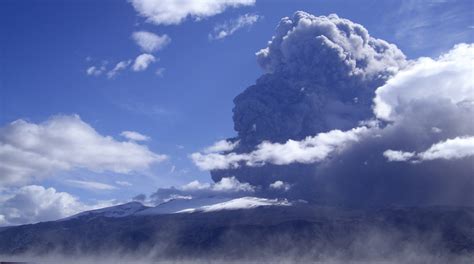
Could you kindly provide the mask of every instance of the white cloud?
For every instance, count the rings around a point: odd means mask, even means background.
[[[239,143],[239,141],[233,142],[225,140],[221,140],[216,142],[215,141],[214,145],[208,147],[203,151],[206,153],[210,153],[223,152],[232,151]]]
[[[229,192],[227,191],[240,192],[250,192],[254,191],[254,187],[252,186],[248,183],[242,183],[239,181],[234,177],[226,177],[224,178],[212,185],[212,190],[217,191],[222,191]]]
[[[102,74],[106,69],[105,66],[92,66],[88,68],[87,67],[86,74],[90,76],[98,76]]]
[[[163,25],[178,24],[184,21],[187,17],[191,17],[197,20],[215,15],[224,12],[228,7],[250,6],[255,4],[255,0],[198,0],[200,1],[192,0],[129,0],[139,15],[145,17],[147,21],[158,25],[163,24]]]
[[[204,170],[215,170],[222,169],[235,168],[239,167],[239,163],[250,158],[248,154],[240,154],[232,153],[226,154],[214,153],[204,154],[196,152],[191,154],[190,157],[194,163],[199,169]]]
[[[250,27],[260,19],[261,17],[255,14],[246,14],[240,16],[236,19],[231,20],[221,24],[216,25],[213,30],[213,32],[209,34],[209,38],[212,39],[222,39],[227,37],[233,34],[240,29],[244,28],[245,27]]]
[[[451,103],[474,102],[474,83],[472,80],[472,67],[474,59],[474,44],[459,44],[449,52],[439,57],[437,60],[429,58],[421,58],[402,71],[392,78],[388,80],[386,84],[376,90],[376,95],[374,99],[374,113],[378,118],[392,121],[403,115],[403,111],[410,109],[410,106],[418,101],[428,101],[436,103],[442,100],[449,100]]]
[[[42,186],[34,185],[28,185],[14,190],[4,191],[0,193],[0,225],[14,225],[54,220],[70,216],[82,211],[87,210],[95,209],[112,205],[114,203],[110,201],[99,202],[93,205],[87,205],[80,202],[77,198],[66,192],[59,192],[52,188],[46,188]]]
[[[122,131],[120,135],[132,141],[146,141],[150,140],[150,137],[147,136],[134,131]]]
[[[219,192],[253,192],[255,188],[247,183],[242,183],[238,181],[235,177],[224,177],[218,182],[210,184],[211,183],[201,183],[197,180],[189,183],[180,187],[179,189],[185,191],[200,191],[205,190]]]
[[[115,183],[118,185],[126,187],[128,187],[132,186],[132,184],[126,181],[116,181]]]
[[[90,190],[112,190],[117,189],[116,187],[108,184],[92,181],[72,180],[67,180],[67,184],[68,183],[75,187]]]
[[[197,180],[190,182],[189,183],[184,185],[180,187],[180,189],[185,191],[192,190],[201,190],[210,189],[211,185],[208,183],[202,183]]]
[[[291,188],[290,184],[286,183],[282,181],[279,180],[272,183],[269,185],[270,189],[278,190],[282,190],[286,191],[290,189]]]
[[[135,61],[132,67],[132,70],[135,71],[142,71],[147,69],[149,65],[153,63],[158,60],[151,54],[144,53],[136,57]]]
[[[126,60],[128,61],[122,61],[118,62],[114,68],[107,73],[107,77],[110,79],[115,77],[119,72],[125,69],[131,64],[131,60]]]
[[[117,141],[109,136],[102,136],[92,127],[83,121],[76,115],[69,116],[63,115],[54,116],[42,123],[36,124],[22,120],[17,120],[5,126],[0,129],[0,179],[1,185],[13,185],[22,184],[52,175],[58,172],[75,169],[86,169],[97,172],[108,171],[119,173],[129,173],[135,171],[147,170],[152,164],[164,160],[167,156],[154,153],[145,146],[130,142]]]
[[[411,161],[417,163],[417,162],[440,159],[450,160],[453,159],[460,159],[468,157],[474,156],[474,137],[457,137],[452,139],[448,139],[434,144],[428,149],[422,152],[417,153],[413,152],[407,152],[388,150],[384,152],[384,156],[390,161]]]
[[[386,150],[385,152],[384,150],[383,156],[387,158],[388,161],[405,161],[409,160],[415,156],[415,153],[413,152],[407,152],[391,150]]]
[[[423,152],[418,154],[418,157],[423,160],[446,159],[458,159],[471,156],[474,156],[474,137],[458,137],[440,142],[433,145],[427,150]]]
[[[164,73],[166,69],[161,67],[156,69],[155,74],[160,77],[163,77],[164,75]]]
[[[196,180],[184,185],[177,187],[163,188],[159,188],[155,193],[151,195],[148,203],[155,204],[159,204],[175,199],[183,199],[181,198],[197,200],[210,198],[215,199],[219,199],[237,197],[254,193],[259,189],[246,182],[241,182],[233,176],[231,177],[223,177],[220,181],[213,183],[202,183]]]
[[[152,53],[156,51],[160,50],[167,46],[171,41],[171,38],[167,35],[165,34],[160,36],[150,32],[144,31],[133,32],[132,37],[136,43],[142,50],[143,51],[147,53]]]
[[[364,135],[368,131],[368,127],[358,127],[348,131],[334,130],[324,133],[320,133],[313,137],[308,137],[301,141],[289,140],[283,144],[264,141],[257,146],[255,150],[249,153],[229,153],[227,154],[213,153],[204,154],[200,153],[195,153],[191,154],[191,158],[198,167],[203,170],[210,170],[236,168],[242,163],[248,166],[261,166],[267,163],[278,165],[284,165],[294,163],[312,163],[321,161],[325,159],[334,152],[342,149],[349,144],[358,141],[360,136]]]

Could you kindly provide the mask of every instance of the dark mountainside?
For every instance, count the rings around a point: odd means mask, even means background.
[[[221,211],[209,213],[189,213],[145,216],[135,215],[123,217],[107,217],[103,215],[85,215],[67,220],[40,223],[7,228],[0,231],[0,255],[7,256],[66,256],[70,257],[93,256],[117,256],[145,261],[160,260],[184,260],[269,261],[275,260],[294,262],[338,260],[369,261],[385,260],[396,262],[404,262],[410,260],[418,262],[434,262],[455,261],[455,263],[472,260],[474,252],[474,208],[462,207],[392,207],[375,209],[358,209],[327,207],[303,204],[293,206],[261,207],[257,209]]]

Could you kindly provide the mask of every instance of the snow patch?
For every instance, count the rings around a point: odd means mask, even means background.
[[[206,212],[211,212],[225,210],[229,210],[250,209],[255,208],[263,206],[289,206],[292,204],[285,199],[281,200],[275,199],[269,199],[253,197],[243,197],[215,204],[203,206],[198,208],[191,208],[182,210],[177,212],[178,213]]]

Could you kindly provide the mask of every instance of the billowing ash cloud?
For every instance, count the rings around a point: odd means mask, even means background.
[[[207,153],[194,153],[191,157],[200,168],[210,170],[215,181],[231,176],[257,187],[258,196],[282,195],[275,192],[274,183],[280,181],[292,186],[284,195],[290,198],[299,198],[322,203],[364,205],[395,204],[474,204],[474,197],[470,194],[474,186],[474,159],[471,139],[474,134],[474,85],[470,77],[474,60],[474,45],[462,44],[436,59],[424,58],[407,62],[402,52],[394,45],[370,36],[364,27],[334,15],[317,17],[298,11],[292,18],[283,18],[268,46],[257,53],[257,60],[266,73],[234,99],[234,127],[239,136],[227,140],[228,144],[239,142],[232,150]]]
[[[234,127],[243,143],[255,144],[265,140],[282,143],[289,139],[298,140],[334,129],[348,130],[356,126],[358,121],[368,118],[372,115],[371,106],[375,89],[384,84],[387,78],[407,64],[404,54],[394,45],[370,36],[364,27],[334,15],[318,17],[302,12],[296,12],[292,18],[283,18],[276,30],[276,34],[269,43],[268,47],[257,52],[257,61],[267,73],[258,79],[255,85],[251,86],[234,99]]]
[[[294,14],[293,18],[284,17],[276,29],[276,34],[269,43],[267,47],[257,52],[257,60],[261,67],[268,72],[284,72],[309,76],[333,78],[337,76],[345,79],[349,76],[355,75],[370,76],[379,76],[395,72],[405,64],[405,56],[397,47],[382,40],[371,37],[364,27],[349,20],[340,18],[335,14],[317,17],[300,11]]]

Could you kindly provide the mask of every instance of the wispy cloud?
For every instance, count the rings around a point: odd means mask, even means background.
[[[120,135],[132,141],[146,141],[150,140],[150,137],[134,131],[122,131]]]
[[[472,24],[472,5],[465,6],[466,1],[458,0],[447,1],[435,0],[406,0],[401,2],[398,9],[394,9],[393,13],[388,13],[385,17],[384,25],[393,25],[385,29],[391,31],[401,44],[415,50],[423,49],[436,50],[440,53],[460,42],[471,42],[473,38],[472,33],[467,25]]]
[[[100,76],[103,72],[107,71],[106,70],[105,66],[101,65],[103,66],[91,66],[86,69],[86,74],[90,76]]]
[[[250,27],[254,24],[261,19],[261,16],[254,14],[246,14],[242,15],[235,19],[227,21],[223,23],[216,25],[213,30],[209,35],[209,39],[213,40],[216,39],[223,39],[233,34],[237,31],[241,29],[246,27]]]
[[[126,187],[128,187],[132,186],[132,184],[126,181],[116,181],[115,183],[118,185]]]
[[[120,71],[124,70],[131,64],[131,60],[125,60],[127,61],[122,61],[118,62],[114,68],[107,73],[107,76],[110,80],[110,78],[114,78]]]
[[[66,182],[73,186],[84,189],[91,190],[112,190],[117,189],[117,187],[107,184],[93,181],[73,180],[67,180]]]

